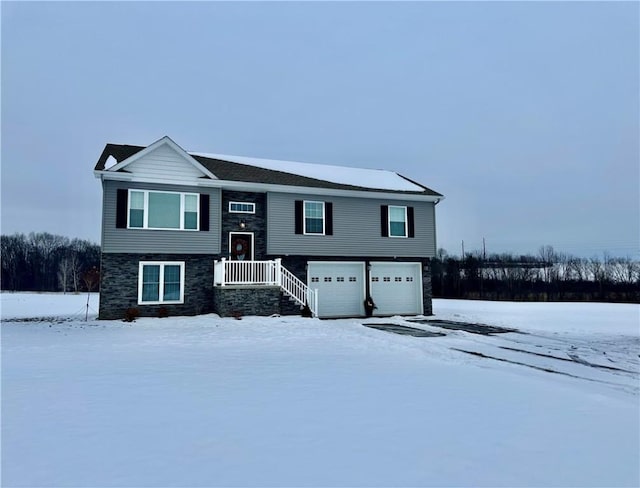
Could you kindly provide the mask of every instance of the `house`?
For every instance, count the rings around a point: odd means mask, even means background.
[[[373,315],[431,314],[430,259],[436,252],[435,206],[444,196],[393,172],[188,152],[166,136],[146,147],[107,143],[94,169],[103,186],[101,287],[99,318],[121,319],[129,308],[136,308],[141,316],[190,315],[215,312],[222,316],[243,315],[300,314],[305,304],[318,317],[364,316],[364,301],[369,295],[377,306]]]

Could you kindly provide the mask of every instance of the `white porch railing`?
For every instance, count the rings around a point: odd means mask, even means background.
[[[237,285],[263,285],[278,286],[301,306],[308,305],[313,315],[317,317],[318,307],[318,295],[317,290],[312,290],[282,265],[280,258],[269,261],[232,261],[222,257],[221,261],[214,261],[214,285],[218,286]]]

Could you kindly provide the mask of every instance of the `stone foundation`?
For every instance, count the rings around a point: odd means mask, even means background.
[[[213,306],[216,312],[222,317],[237,316],[247,316],[251,315],[262,316],[269,316],[275,314],[280,314],[280,288],[276,286],[261,286],[257,287],[249,286],[218,286],[213,289]]]
[[[111,320],[123,319],[128,308],[137,309],[139,316],[156,317],[165,313],[171,316],[217,313],[221,316],[248,315],[268,316],[273,314],[288,315],[300,315],[302,311],[300,305],[293,301],[277,287],[261,286],[235,286],[213,287],[213,270],[215,255],[153,254],[118,254],[104,253],[102,259],[99,318]],[[185,263],[185,275],[184,304],[138,305],[139,263],[140,261],[177,261]],[[282,258],[283,265],[302,281],[307,284],[307,261],[393,261],[393,259],[356,257],[345,258],[308,256],[287,256]],[[400,259],[396,261],[422,261],[424,315],[432,315],[432,303],[431,272],[429,259]],[[268,257],[264,259],[272,259],[279,256]],[[366,281],[368,287],[369,276]]]

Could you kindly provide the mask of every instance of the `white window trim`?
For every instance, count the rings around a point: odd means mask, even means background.
[[[324,236],[326,231],[326,217],[325,202],[323,201],[304,200],[303,203],[303,234],[305,235],[320,236]],[[322,233],[314,232],[307,232],[306,227],[306,203],[317,203],[322,204]]]
[[[251,214],[255,214],[256,204],[252,202],[245,202],[231,201],[230,200],[228,209],[229,213],[238,213]],[[233,211],[231,207],[235,204],[236,205],[249,205],[253,208],[250,211],[234,210]]]
[[[388,205],[388,236],[391,238],[408,238],[408,215],[407,206],[398,206]],[[400,208],[404,210],[404,235],[392,235],[391,230],[391,208]]]
[[[200,194],[196,193],[168,191],[160,190],[145,190],[132,188],[128,190],[127,213],[127,229],[150,230],[177,231],[196,232],[200,230]],[[149,193],[153,193],[176,194],[180,195],[180,228],[149,227],[148,223],[149,213]],[[143,205],[143,227],[131,227],[130,223],[131,211],[131,192],[143,193],[144,202]],[[184,229],[185,196],[196,196],[196,210],[197,216],[195,229]]]
[[[184,303],[185,273],[185,263],[176,261],[139,261],[138,305],[178,304]],[[159,301],[142,301],[143,285],[143,269],[145,265],[149,265],[160,266],[159,287]],[[163,301],[164,285],[164,268],[168,265],[176,265],[180,266],[180,296],[179,300]]]

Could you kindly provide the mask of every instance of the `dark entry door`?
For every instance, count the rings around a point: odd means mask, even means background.
[[[232,232],[230,235],[230,245],[229,247],[231,260],[246,261],[254,261],[253,237],[254,239],[253,233],[248,233]]]

